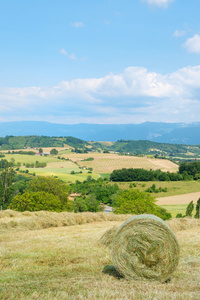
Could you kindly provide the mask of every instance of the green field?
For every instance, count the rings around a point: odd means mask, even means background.
[[[167,187],[168,191],[167,192],[153,193],[151,194],[155,197],[158,198],[184,194],[198,192],[200,192],[200,181],[196,179],[196,181],[161,181],[141,182],[134,182],[137,186],[132,188],[135,189],[139,189],[143,191],[152,186],[152,184],[155,184],[157,189],[158,188],[160,187],[163,188]],[[122,182],[118,183],[119,187],[123,189],[128,189],[131,182]]]
[[[61,170],[57,168],[31,168],[30,170],[29,168],[29,173],[35,173],[36,175],[43,176],[56,176],[56,178],[58,178],[66,182],[74,182],[77,180],[82,181],[86,180],[88,176],[90,176],[94,179],[98,179],[99,177],[99,175],[93,172],[91,173],[86,172],[88,171],[83,171],[83,173],[75,174],[70,174],[71,170],[71,168],[69,169],[61,169]],[[77,172],[77,168],[76,170],[75,167],[73,171]],[[79,168],[78,171],[80,171]]]
[[[15,160],[15,164],[17,165],[17,163],[21,163],[22,166],[19,169],[23,171],[28,170],[30,174],[31,174],[35,173],[36,175],[45,176],[55,176],[60,179],[66,182],[74,182],[77,180],[81,181],[86,180],[89,175],[93,177],[91,178],[97,179],[101,176],[93,172],[88,174],[88,170],[81,170],[77,164],[72,161],[64,161],[52,156],[40,156],[30,155],[10,154],[6,154],[4,158],[11,162],[11,158]],[[36,161],[41,162],[46,162],[47,166],[44,168],[27,168],[22,164],[31,163],[35,163]],[[76,174],[71,174],[72,171],[76,172],[74,173]],[[82,171],[82,174],[78,172]]]
[[[164,208],[169,212],[171,213],[173,219],[174,218],[175,218],[178,213],[182,213],[180,214],[185,215],[187,206],[187,204],[183,204],[179,205],[159,205]],[[193,214],[194,216],[194,211]]]
[[[2,159],[5,159],[9,161],[11,161],[11,159],[14,159],[16,164],[20,162],[21,164],[28,163],[35,163],[36,161],[41,162],[47,162],[45,163],[54,162],[60,162],[60,160],[53,156],[46,156],[34,155],[30,155],[12,154],[5,154],[5,157]]]

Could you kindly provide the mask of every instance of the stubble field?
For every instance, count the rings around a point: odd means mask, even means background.
[[[102,221],[79,225],[63,227],[53,227],[37,230],[18,230],[17,228],[7,229],[1,229],[0,243],[1,243],[0,261],[1,265],[0,290],[0,297],[2,300],[7,299],[27,300],[38,299],[64,299],[120,299],[175,299],[179,300],[192,299],[199,299],[200,289],[200,281],[199,277],[200,269],[200,228],[197,223],[187,227],[176,226],[173,223],[180,246],[181,254],[179,266],[173,275],[170,282],[162,284],[158,282],[140,281],[128,281],[123,278],[119,278],[113,269],[112,264],[110,249],[105,246],[100,244],[99,240],[104,233],[115,225],[119,226],[123,221]],[[182,222],[182,220],[173,220],[173,222]]]
[[[94,172],[99,173],[111,173],[113,170],[125,168],[143,168],[148,170],[152,169],[153,170],[160,169],[163,171],[177,172],[179,166],[175,164],[168,160],[162,159],[155,159],[147,157],[126,156],[115,154],[92,153],[84,154],[75,154],[71,153],[73,154],[64,155],[72,160],[77,162],[80,166],[84,166],[88,167],[93,168]],[[91,161],[86,161],[84,160],[90,157],[95,159]]]

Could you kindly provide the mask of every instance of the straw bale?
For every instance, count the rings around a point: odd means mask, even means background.
[[[112,259],[115,267],[120,274],[127,279],[141,279],[156,280],[162,282],[164,282],[169,279],[171,275],[177,267],[179,260],[179,246],[175,235],[170,227],[161,219],[153,215],[140,215],[138,216],[134,216],[123,223],[117,231],[114,237],[112,245]]]

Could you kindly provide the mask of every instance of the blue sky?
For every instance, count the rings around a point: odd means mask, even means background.
[[[117,124],[140,123],[147,121],[160,122],[199,122],[200,100],[200,0],[174,0],[71,0],[0,0],[0,122],[10,121],[31,120],[70,124],[83,123]]]

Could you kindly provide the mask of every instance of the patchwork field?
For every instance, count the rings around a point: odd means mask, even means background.
[[[0,244],[1,242],[0,259],[1,270],[0,285],[0,297],[2,300],[6,299],[29,300],[42,299],[46,300],[53,299],[65,300],[84,299],[134,299],[157,299],[161,300],[168,299],[178,300],[193,299],[199,299],[200,287],[200,254],[199,250],[200,244],[200,229],[198,220],[176,220],[172,220],[171,224],[175,231],[179,242],[181,253],[180,261],[177,269],[173,274],[170,282],[162,284],[158,282],[140,281],[129,281],[118,277],[112,266],[111,253],[109,248],[100,244],[99,240],[104,233],[115,225],[119,226],[123,221],[109,221],[95,222],[82,225],[78,225],[62,227],[50,227],[45,229],[35,230],[19,230],[14,225],[15,217],[9,217],[13,223],[13,227],[8,229],[1,227]]]
[[[53,156],[38,156],[30,155],[10,154],[6,154],[4,158],[10,161],[14,158],[15,164],[20,163],[21,163],[21,165],[20,169],[26,171],[24,170],[28,170],[30,174],[31,173],[35,173],[36,175],[45,176],[55,176],[60,179],[67,182],[74,182],[78,180],[82,181],[87,179],[88,175],[92,176],[92,178],[97,179],[101,176],[93,172],[89,174],[87,170],[80,170],[78,165],[72,161],[63,161]],[[31,163],[29,164],[37,162],[35,161],[41,162],[43,162],[47,163],[47,166],[43,168],[27,168],[22,164]],[[76,174],[71,174],[72,171],[76,172],[74,173]],[[82,171],[82,173],[79,172]]]
[[[151,170],[160,169],[163,171],[168,171],[173,172],[178,170],[178,166],[168,160],[154,159],[146,157],[122,156],[115,154],[92,153],[80,154],[69,152],[70,150],[66,148],[57,148],[60,150],[59,154],[70,161],[64,161],[59,159],[55,156],[24,155],[16,154],[5,154],[5,158],[9,161],[14,160],[15,164],[21,163],[20,169],[24,170],[28,169],[23,165],[28,163],[43,162],[47,163],[47,166],[44,168],[28,168],[29,172],[37,175],[46,176],[56,176],[61,179],[67,182],[74,182],[78,180],[82,181],[86,179],[89,174],[93,179],[98,179],[102,173],[103,178],[105,173],[109,178],[109,173],[116,169],[127,168],[136,168],[153,169]],[[88,174],[88,170],[85,170],[85,168],[91,168],[93,169],[92,173]],[[43,148],[44,152],[49,152],[52,148]],[[76,174],[71,175],[71,171],[74,171]],[[81,171],[79,167],[83,168]]]

